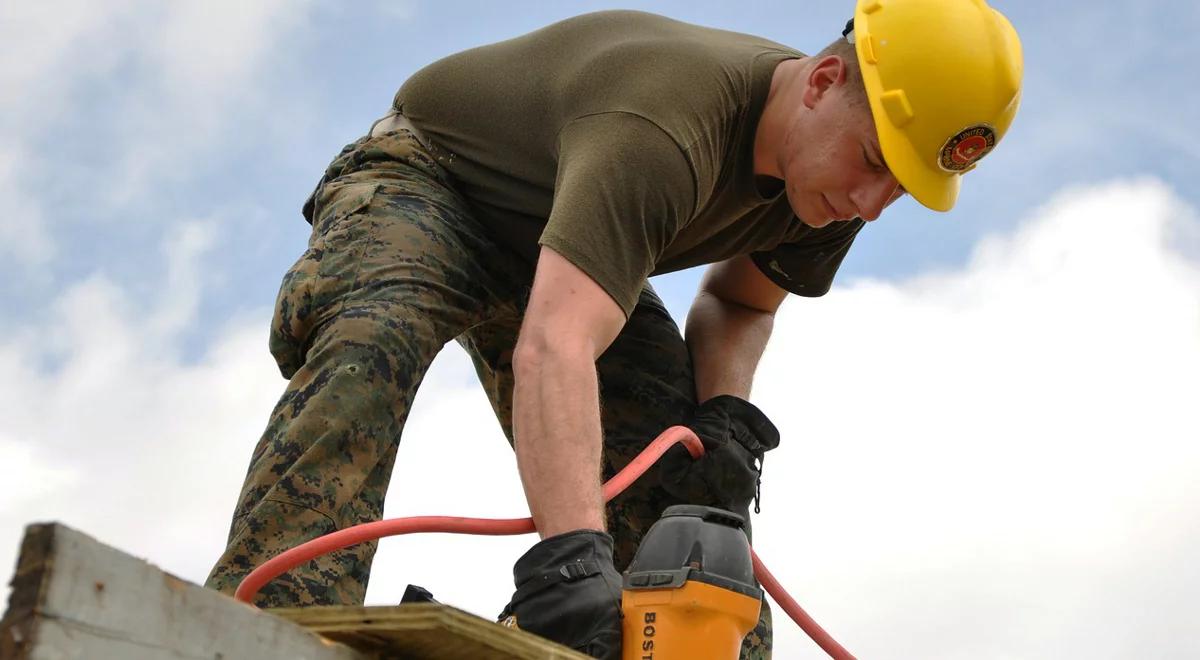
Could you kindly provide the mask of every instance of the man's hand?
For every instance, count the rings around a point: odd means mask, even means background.
[[[672,447],[660,461],[660,478],[663,489],[689,503],[715,506],[746,515],[751,501],[757,497],[762,462],[765,452],[778,446],[780,438],[777,429],[756,406],[738,397],[723,395],[708,400],[698,407],[687,426],[697,433],[706,450],[702,457],[693,460],[682,446]]]
[[[622,581],[613,564],[613,540],[607,533],[591,530],[579,530],[547,538],[535,545],[515,563],[514,570],[516,592],[500,616],[501,622],[544,637],[596,658],[620,660],[622,629],[620,605]]]

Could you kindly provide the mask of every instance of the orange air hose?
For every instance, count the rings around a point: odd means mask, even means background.
[[[250,604],[262,587],[280,575],[317,557],[360,543],[390,536],[421,532],[433,532],[484,535],[517,535],[536,531],[532,518],[492,519],[437,516],[419,516],[364,523],[319,537],[280,553],[255,569],[242,580],[235,593],[236,599]],[[704,454],[703,445],[692,430],[683,426],[673,426],[663,432],[631,462],[603,486],[603,500],[608,502],[634,482],[675,443],[682,443],[694,459]],[[835,660],[856,660],[853,656],[816,623],[783,588],[752,549],[752,557],[755,575],[764,588],[802,630]]]

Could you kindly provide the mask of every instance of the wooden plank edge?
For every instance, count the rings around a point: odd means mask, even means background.
[[[38,523],[27,527],[13,579],[8,608],[0,623],[0,659],[85,657],[91,659],[186,657],[251,658],[255,660],[291,660],[297,657],[331,660],[366,660],[367,656],[225,595],[182,580],[137,557],[123,553],[59,523]]]
[[[39,621],[37,616],[40,594],[44,593],[51,571],[55,535],[53,523],[34,523],[26,527],[14,573],[8,584],[11,589],[6,610],[0,621],[0,658],[17,658],[26,655],[36,641]]]
[[[399,606],[333,606],[272,609],[268,611],[323,635],[330,636],[345,642],[342,635],[359,634],[371,635],[373,644],[378,637],[378,630],[399,627],[416,631],[432,631],[441,630],[450,635],[469,639],[498,651],[513,655],[558,660],[587,660],[587,656],[534,634],[500,625],[448,605],[422,603]]]

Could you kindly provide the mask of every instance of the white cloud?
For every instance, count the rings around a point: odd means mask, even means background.
[[[284,100],[280,80],[286,65],[278,45],[305,24],[312,3],[275,0],[252,2],[191,0],[162,4],[125,0],[102,3],[58,0],[26,3],[5,3],[0,10],[0,137],[0,199],[5,199],[0,229],[0,252],[30,266],[41,266],[55,254],[56,218],[47,217],[52,205],[63,201],[47,191],[47,183],[102,157],[106,166],[88,173],[85,194],[93,207],[122,206],[147,196],[152,184],[183,180],[204,166],[205,158],[226,143],[233,128],[260,138],[282,107],[288,107],[288,124],[295,126],[303,113]]]
[[[36,456],[34,448],[15,439],[0,436],[0,465],[4,465],[7,478],[0,482],[0,502],[4,502],[6,507],[16,508],[77,481],[79,477],[78,473],[52,465]]]
[[[93,3],[82,0],[61,0],[57,2],[17,2],[0,5],[0,117],[5,118],[0,124],[0,239],[0,255],[13,259],[31,274],[52,259],[58,248],[44,211],[44,192],[36,186],[37,174],[47,164],[34,143],[68,114],[80,108],[69,100],[79,84],[110,74],[114,62],[125,49],[128,36],[120,33],[118,18],[128,13],[130,2]]]
[[[22,163],[29,158],[17,145],[5,143],[7,148],[0,149],[0,255],[5,253],[18,264],[29,268],[42,266],[54,256],[56,247],[46,228],[43,210],[37,198],[26,191],[17,183],[23,175]]]
[[[514,458],[481,388],[473,382],[474,373],[467,355],[454,344],[439,357],[416,399],[399,452],[385,513],[387,517],[438,515],[495,518],[528,517]],[[409,582],[430,589],[438,599],[489,618],[498,614],[512,591],[512,563],[537,539],[531,535],[516,537],[484,537],[424,534],[384,540],[374,563],[368,601],[373,604],[397,604]]]
[[[115,0],[102,4],[79,0],[60,0],[32,3],[6,3],[0,10],[0,43],[7,54],[0,63],[0,110],[10,112],[17,108],[36,106],[32,101],[56,100],[55,91],[65,91],[61,82],[46,74],[57,73],[68,67],[76,71],[95,71],[98,64],[107,66],[112,49],[97,49],[91,58],[70,63],[70,54],[92,35],[109,29],[114,21],[128,13],[133,3]],[[44,110],[55,113],[59,106],[49,105]]]
[[[225,130],[235,126],[246,132],[258,129],[264,120],[296,124],[295,109],[282,101],[272,69],[281,65],[279,44],[294,34],[306,22],[311,3],[280,0],[246,3],[235,0],[195,1],[168,4],[162,12],[141,12],[145,23],[130,46],[129,57],[146,71],[134,89],[117,100],[122,109],[120,126],[125,143],[112,183],[112,201],[121,205],[141,193],[149,182],[179,177],[190,169],[188,162],[212,152]],[[129,34],[114,34],[115,39]]]
[[[182,330],[194,320],[201,297],[202,279],[199,261],[203,254],[215,245],[217,228],[220,220],[215,219],[187,222],[173,228],[173,232],[168,236],[164,251],[168,266],[167,278],[163,297],[152,321],[154,333],[169,336]]]
[[[1193,559],[1200,551],[1196,400],[1200,399],[1200,265],[1178,249],[1177,237],[1196,230],[1196,213],[1153,180],[1069,191],[1045,206],[1015,233],[986,240],[966,268],[895,283],[858,280],[821,299],[791,301],[782,312],[758,382],[755,398],[780,426],[784,445],[767,460],[763,513],[756,525],[759,552],[775,573],[816,619],[861,657],[898,658],[1187,657],[1196,653],[1190,608],[1200,581]],[[0,500],[0,565],[10,565],[22,523],[56,518],[198,582],[219,550],[250,451],[283,385],[265,351],[266,312],[227,323],[199,362],[183,362],[175,346],[195,306],[169,311],[171,295],[188,301],[200,284],[190,276],[209,242],[202,222],[172,243],[183,261],[160,305],[140,311],[130,295],[99,275],[65,293],[44,326],[23,328],[0,344],[0,398],[7,408],[0,434],[0,457],[31,468],[23,477],[54,484],[20,503]],[[460,350],[441,355],[417,398],[394,474],[387,515],[447,514],[509,517],[525,511],[513,459]],[[532,540],[430,536],[386,540],[377,558],[369,603],[396,602],[408,581],[430,588],[438,598],[483,615],[495,614],[508,597],[511,563]],[[778,658],[822,657],[776,608]]]
[[[1189,605],[1181,595],[1200,588],[1200,576],[1185,557],[1200,553],[1200,495],[1193,486],[1200,463],[1200,427],[1195,408],[1200,392],[1200,264],[1183,260],[1168,242],[1178,226],[1197,226],[1196,214],[1153,180],[1068,191],[1047,205],[1014,234],[986,239],[964,271],[935,274],[900,283],[858,281],[815,303],[793,302],[782,313],[755,392],[784,432],[784,445],[769,462],[762,539],[776,548],[764,558],[848,647],[865,657],[936,658],[1133,657],[1132,648],[1176,651],[1190,642],[1162,638],[1164,629],[1185,624]],[[1126,621],[1131,611],[1154,611],[1157,623]],[[779,637],[804,648],[792,629],[784,628]]]
[[[196,303],[202,282],[194,275],[210,239],[210,224],[185,224],[163,247],[170,264],[159,304],[145,309],[101,272],[61,293],[42,326],[23,328],[0,345],[0,397],[4,402],[4,453],[22,459],[15,464],[4,460],[5,481],[15,478],[21,492],[30,481],[42,483],[36,494],[0,499],[0,559],[11,559],[20,526],[37,519],[58,519],[139,554],[157,558],[167,567],[193,577],[218,546],[242,473],[253,440],[282,385],[265,350],[265,315],[221,323],[204,359],[192,364],[181,359],[181,334],[196,321]]]

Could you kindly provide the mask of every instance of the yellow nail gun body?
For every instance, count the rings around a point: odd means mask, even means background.
[[[647,534],[625,574],[622,602],[623,618],[623,660],[737,660],[744,637],[757,625],[763,592],[755,583],[749,545],[741,516],[710,507],[682,505],[668,508]]]

